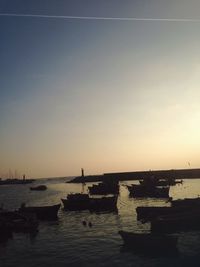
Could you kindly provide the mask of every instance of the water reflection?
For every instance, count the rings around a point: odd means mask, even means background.
[[[149,260],[150,256],[140,252],[131,251],[122,245],[124,243],[118,233],[119,230],[130,231],[141,233],[150,231],[150,223],[143,224],[137,220],[136,206],[169,206],[166,200],[154,199],[139,199],[129,198],[128,189],[124,186],[120,186],[120,193],[117,204],[117,213],[112,212],[90,213],[89,211],[73,212],[60,209],[58,213],[58,221],[54,222],[41,222],[39,226],[39,232],[35,235],[31,236],[27,236],[20,234],[15,234],[12,240],[8,241],[7,246],[0,245],[0,264],[5,267],[12,266],[43,266],[52,265],[63,266],[72,265],[77,266],[81,264],[87,266],[109,266],[110,261],[115,266],[133,266],[186,266],[185,262],[189,263],[189,259],[195,258],[199,263],[200,237],[200,231],[179,234],[178,249],[179,255],[162,255],[161,259],[155,255],[152,261]],[[22,202],[26,202],[27,206],[50,205],[60,203],[60,199],[66,197],[67,193],[74,192],[80,193],[82,189],[80,184],[67,184],[63,182],[47,181],[48,189],[42,192],[30,192],[29,186],[25,185],[11,186],[0,186],[0,203],[4,203],[5,208],[12,209],[18,208]],[[173,199],[177,199],[187,197],[198,197],[199,191],[200,180],[195,180],[185,179],[183,184],[170,187],[170,195]],[[81,223],[86,220],[86,227]],[[125,184],[136,183],[130,181]],[[89,228],[89,222],[93,224]]]

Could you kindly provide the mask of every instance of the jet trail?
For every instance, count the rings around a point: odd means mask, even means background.
[[[87,16],[78,16],[58,15],[53,15],[33,14],[29,14],[9,13],[0,13],[0,17],[25,17],[38,18],[57,19],[69,19],[76,20],[101,20],[120,21],[147,21],[174,22],[200,22],[200,19],[184,18],[147,18],[127,17],[107,17]]]

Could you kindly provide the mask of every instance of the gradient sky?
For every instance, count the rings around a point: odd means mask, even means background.
[[[47,177],[79,175],[82,166],[85,170],[85,174],[94,174],[112,172],[157,169],[168,169],[189,168],[200,167],[200,24],[200,2],[196,0],[134,0],[130,1],[120,0],[70,0],[42,0],[0,0],[0,14],[33,14],[63,16],[78,16],[158,19],[170,19],[166,21],[153,21],[94,20],[61,18],[0,16],[0,176],[5,177],[9,170],[26,173],[28,177]],[[197,21],[186,21],[191,18]]]

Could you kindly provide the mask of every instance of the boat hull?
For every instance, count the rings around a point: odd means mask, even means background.
[[[192,207],[197,206],[195,207],[200,207],[200,197],[196,198],[187,198],[183,199],[173,200],[171,202],[172,207]]]
[[[80,200],[75,201],[71,201],[67,199],[61,199],[62,202],[64,206],[64,209],[67,210],[72,211],[85,210],[89,209],[89,200],[79,201]]]
[[[59,204],[51,206],[47,206],[29,207],[21,207],[19,210],[20,212],[25,213],[31,213],[35,214],[38,219],[41,220],[52,220],[57,219],[57,217],[58,211],[61,205],[62,204]]]
[[[47,188],[48,187],[44,185],[40,185],[35,187],[30,187],[30,190],[35,191],[45,191]]]
[[[160,198],[169,198],[169,187],[160,187],[162,188],[157,187],[153,187],[138,185],[134,185],[130,186],[127,186],[127,189],[128,187],[130,197],[143,197]]]
[[[108,183],[102,182],[104,183],[100,183],[96,185],[90,186],[88,188],[90,195],[101,195],[114,194],[114,195],[119,193],[119,184],[112,183]]]
[[[85,198],[80,197],[72,199],[67,199],[69,198],[63,199],[61,199],[62,202],[65,210],[69,210],[73,211],[80,210],[88,210],[92,212],[105,211],[109,211],[116,210],[117,208],[117,196],[107,197],[95,198],[87,196],[89,197],[87,198],[83,197]]]
[[[123,231],[119,231],[119,233],[123,240],[125,245],[132,249],[147,252],[151,251],[156,252],[174,250],[178,249],[177,248],[177,243],[178,239],[176,236],[164,235],[160,235],[149,233],[150,234],[135,233]]]
[[[117,196],[114,196],[110,197],[94,198],[90,198],[90,202],[89,209],[92,213],[93,210],[94,212],[103,211],[112,211],[117,210]]]
[[[185,206],[177,207],[158,207],[160,206],[154,207],[142,207],[142,206],[136,208],[137,215],[137,219],[139,220],[143,220],[148,221],[156,218],[157,217],[165,215],[173,215],[182,213],[187,211],[190,210],[189,207],[183,207]],[[194,209],[196,208],[191,208]],[[200,207],[199,210],[200,212]]]
[[[7,230],[8,229],[12,232],[22,232],[29,233],[36,232],[39,224],[37,219],[36,216],[32,216],[32,214],[23,213],[15,211],[4,211],[0,213],[0,222],[1,226],[3,221],[4,222],[4,226],[7,226]]]
[[[200,215],[199,208],[198,210],[194,210],[182,212],[178,214],[171,215],[161,216],[151,221],[151,231],[155,233],[173,233],[185,231],[199,230],[200,228]]]

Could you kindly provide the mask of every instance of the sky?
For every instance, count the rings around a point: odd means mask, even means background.
[[[196,0],[120,0],[70,0],[27,0],[0,0],[0,177],[7,177],[9,172],[25,173],[29,177],[51,177],[80,175],[80,171],[83,167],[86,175],[113,172],[165,169],[196,168],[200,167],[200,74],[200,2]]]

